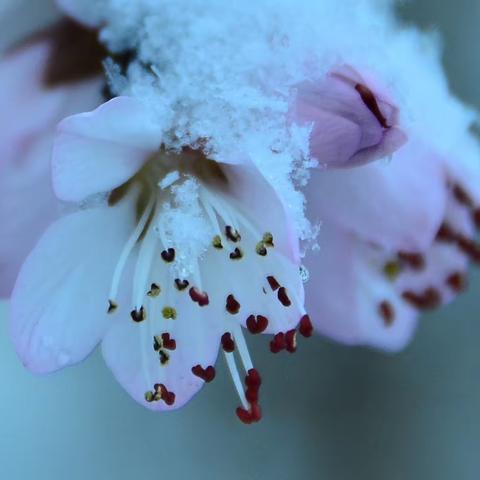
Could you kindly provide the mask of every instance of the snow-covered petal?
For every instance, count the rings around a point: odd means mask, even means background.
[[[352,345],[368,345],[390,351],[398,351],[408,343],[415,329],[417,315],[416,310],[404,302],[392,283],[388,280],[383,271],[382,252],[378,252],[351,234],[344,232],[333,225],[325,223],[319,235],[320,251],[311,253],[306,259],[306,266],[310,273],[310,279],[306,285],[306,306],[317,331],[338,341]]]
[[[50,372],[82,360],[100,340],[112,322],[105,312],[109,285],[117,257],[133,226],[135,215],[130,202],[125,202],[121,206],[112,208],[102,207],[78,212],[61,218],[48,229],[23,265],[12,296],[10,330],[17,352],[25,365],[31,370],[37,372]]]
[[[394,155],[391,161],[374,163],[346,171],[324,170],[314,171],[307,187],[306,194],[312,220],[331,222],[348,231],[357,234],[366,241],[370,241],[389,249],[412,251],[425,250],[434,238],[443,219],[445,210],[447,194],[443,161],[434,153],[427,150],[416,142],[411,142]]]

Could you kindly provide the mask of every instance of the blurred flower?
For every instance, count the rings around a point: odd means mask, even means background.
[[[378,163],[345,172],[325,171],[315,172],[307,189],[307,199],[311,213],[322,219],[322,227],[319,237],[320,251],[310,255],[306,261],[311,277],[306,289],[307,306],[318,331],[348,344],[365,344],[389,350],[398,350],[404,347],[412,335],[420,312],[438,307],[449,301],[465,287],[466,281],[465,275],[469,260],[480,262],[480,245],[475,243],[475,224],[479,226],[480,177],[477,170],[470,168],[478,161],[480,149],[472,137],[465,139],[463,148],[454,160],[455,170],[451,168],[449,162],[416,140],[399,151],[390,163]],[[473,174],[469,181],[469,190],[463,185],[461,172]]]
[[[349,167],[366,163],[390,155],[407,141],[406,136],[398,126],[398,109],[386,95],[382,96],[362,78],[358,72],[348,65],[335,69],[322,79],[316,82],[308,81],[297,86],[297,93],[291,114],[293,120],[301,125],[312,124],[312,131],[310,137],[310,149],[312,157],[319,161],[320,167]]]
[[[272,188],[249,161],[240,158],[223,164],[209,160],[199,151],[168,152],[161,148],[159,130],[143,103],[130,97],[117,97],[92,112],[73,116],[60,123],[54,149],[53,170],[55,189],[60,199],[77,202],[102,192],[110,192],[107,205],[95,205],[62,218],[50,227],[23,266],[12,299],[12,333],[18,351],[26,366],[37,372],[49,372],[80,361],[101,341],[104,358],[118,380],[138,402],[153,409],[162,410],[181,407],[207,382],[213,380],[218,349],[223,348],[232,377],[242,403],[236,413],[246,423],[259,420],[258,391],[260,378],[251,361],[241,327],[253,334],[274,333],[274,348],[295,351],[297,324],[307,337],[312,332],[303,307],[303,287],[299,272],[297,240],[281,202]],[[244,390],[234,359],[234,348],[238,353],[246,373]]]
[[[0,63],[0,87],[3,93],[0,102],[0,112],[2,153],[0,159],[0,220],[2,227],[0,238],[0,296],[8,296],[22,262],[48,224],[57,216],[58,206],[51,188],[50,158],[54,131],[57,122],[66,116],[100,104],[103,81],[97,76],[101,70],[101,52],[94,34],[70,22],[65,21],[42,34],[38,34],[9,52]]]

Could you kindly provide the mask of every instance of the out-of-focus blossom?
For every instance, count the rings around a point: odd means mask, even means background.
[[[0,87],[3,93],[0,99],[0,122],[2,126],[0,137],[2,148],[0,156],[0,222],[2,226],[0,234],[0,296],[9,296],[21,264],[47,226],[58,215],[58,203],[52,191],[50,162],[54,131],[57,123],[66,116],[100,104],[103,81],[98,75],[101,70],[101,52],[93,32],[89,32],[70,22],[63,22],[10,51],[0,62]]]
[[[316,171],[306,191],[310,211],[323,221],[319,240],[320,250],[306,258],[311,277],[306,290],[307,305],[317,330],[337,340],[350,344],[365,344],[393,351],[403,348],[414,331],[419,313],[438,307],[454,298],[466,285],[465,275],[469,260],[480,262],[480,246],[475,243],[475,223],[478,227],[478,199],[480,195],[480,175],[471,165],[478,161],[480,150],[472,138],[466,138],[464,143],[471,147],[458,152],[458,158],[449,161],[418,142],[413,142],[399,151],[390,163],[376,163],[346,172]],[[471,189],[461,183],[462,171],[475,174],[468,182],[475,188]]]
[[[390,155],[407,141],[406,136],[398,126],[399,116],[398,109],[386,95],[379,95],[380,90],[369,85],[356,70],[349,66],[344,66],[336,69],[317,82],[309,81],[297,86],[296,98],[293,104],[291,115],[293,121],[301,125],[312,124],[310,139],[310,150],[312,157],[318,161],[321,167],[349,167],[366,163]]]
[[[118,380],[138,402],[153,409],[164,410],[180,407],[216,375],[214,366],[219,348],[223,350],[242,404],[236,412],[246,424],[259,419],[258,391],[260,378],[251,361],[242,330],[243,326],[252,334],[273,333],[272,349],[296,350],[296,326],[308,337],[312,329],[303,307],[303,287],[300,275],[296,237],[282,203],[275,192],[249,161],[239,158],[224,164],[210,161],[199,151],[168,152],[161,148],[159,129],[142,103],[130,97],[117,97],[92,112],[69,117],[60,124],[54,149],[53,169],[55,190],[62,200],[81,202],[91,195],[109,191],[108,204],[84,209],[60,219],[47,231],[23,266],[12,299],[12,334],[19,354],[27,367],[36,372],[49,372],[80,361],[101,341],[104,358]],[[234,359],[234,349],[238,353],[246,373],[244,390]]]

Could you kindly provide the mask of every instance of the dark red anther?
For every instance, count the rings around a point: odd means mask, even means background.
[[[255,388],[247,388],[245,395],[247,400],[250,404],[255,403],[257,403],[259,398],[259,390]]]
[[[261,377],[257,370],[255,368],[251,368],[253,369],[248,370],[245,380],[246,385],[250,388],[259,388],[261,384]]]
[[[164,261],[168,263],[170,263],[174,261],[175,257],[175,250],[172,248],[168,248],[167,250],[163,250],[161,253],[161,256]]]
[[[272,290],[275,291],[279,289],[280,287],[280,285],[274,276],[269,276],[268,275],[267,280]]]
[[[462,235],[457,235],[457,244],[460,249],[468,256],[470,260],[476,263],[480,263],[480,245],[473,240]]]
[[[172,338],[171,338],[169,333],[166,332],[161,335],[163,349],[164,348],[168,350],[175,350],[176,348],[176,340]]]
[[[234,352],[235,348],[235,344],[233,339],[231,335],[231,333],[227,332],[222,335],[221,339],[221,343],[224,351],[228,353]]]
[[[464,188],[457,184],[454,184],[452,188],[452,192],[456,200],[461,204],[469,208],[473,208],[474,206],[472,199],[468,193],[466,192]]]
[[[146,316],[145,311],[143,306],[138,310],[132,310],[130,314],[133,321],[137,323],[139,323],[145,320]]]
[[[442,242],[451,243],[455,242],[456,238],[456,234],[448,224],[444,223],[440,226],[440,227],[436,237],[437,240]]]
[[[285,335],[284,332],[278,332],[273,338],[270,343],[270,351],[273,353],[277,353],[285,349],[286,347]]]
[[[162,383],[161,386],[161,390],[162,400],[169,406],[173,405],[175,401],[175,393],[168,390]]]
[[[240,304],[235,298],[233,294],[229,294],[227,297],[226,302],[226,309],[229,313],[233,315],[238,313],[240,309]]]
[[[399,252],[398,257],[402,262],[410,267],[415,270],[422,270],[425,266],[425,259],[423,255],[418,253],[404,252]]]
[[[214,367],[210,365],[205,368],[198,364],[199,365],[193,366],[191,370],[193,374],[202,379],[207,383],[212,382],[215,377],[216,372]]]
[[[280,287],[278,290],[277,295],[279,300],[282,304],[283,306],[287,307],[291,305],[291,302],[289,298],[286,290],[285,287]]]
[[[366,86],[362,84],[356,84],[355,89],[359,94],[363,102],[375,117],[381,126],[386,129],[391,127],[387,123],[386,119],[382,113],[379,107],[375,96],[373,92]]]
[[[241,422],[245,424],[249,424],[253,423],[253,416],[251,412],[241,407],[237,407],[236,412],[237,417],[239,418]]]
[[[477,228],[480,229],[480,208],[478,208],[474,210],[473,215],[473,219]]]
[[[465,289],[467,285],[467,280],[465,275],[461,272],[455,272],[448,276],[446,280],[446,283],[454,292],[459,293],[465,290]]]
[[[268,325],[268,321],[267,317],[260,315],[251,315],[247,318],[246,323],[247,329],[253,334],[258,334],[264,332]]]
[[[388,327],[392,325],[395,319],[395,311],[393,305],[389,302],[385,300],[379,304],[378,309],[379,313],[383,320],[384,324]]]
[[[415,307],[422,310],[430,310],[435,308],[439,306],[441,302],[441,296],[439,291],[431,287],[426,289],[425,291],[419,294],[411,291],[406,291],[402,294],[402,298],[409,303]]]
[[[299,332],[302,336],[307,338],[312,336],[313,332],[313,326],[309,316],[307,314],[303,315],[299,323],[299,327],[298,330]]]
[[[286,349],[289,353],[293,353],[295,352],[297,347],[296,336],[296,329],[291,329],[285,333],[285,337]]]
[[[233,242],[237,242],[242,239],[241,238],[239,232],[232,227],[230,226],[226,226],[225,229],[225,234],[228,239]]]
[[[185,290],[189,285],[189,284],[188,280],[181,280],[177,278],[176,280],[175,278],[175,284],[176,288],[180,291]]]
[[[253,403],[251,404],[251,408],[250,415],[251,413],[252,422],[256,422],[260,421],[262,417],[260,405],[257,403]]]
[[[202,292],[198,289],[195,287],[191,287],[189,291],[189,294],[192,300],[198,304],[201,307],[205,306],[209,304],[209,298],[207,293],[206,292]]]

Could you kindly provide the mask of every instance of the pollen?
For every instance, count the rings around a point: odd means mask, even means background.
[[[267,247],[274,247],[273,239],[273,235],[269,232],[265,232],[267,233],[264,233],[262,241]]]
[[[223,249],[223,246],[221,238],[219,235],[215,235],[213,238],[212,242],[212,246],[217,249]]]
[[[256,244],[256,253],[261,256],[266,256],[267,254],[267,249],[263,241]]]
[[[168,319],[173,319],[173,320],[177,318],[177,313],[175,308],[169,306],[162,308],[162,314],[163,318]]]

